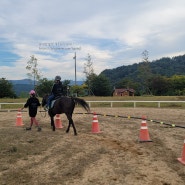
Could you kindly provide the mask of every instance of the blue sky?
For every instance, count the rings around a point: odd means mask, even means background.
[[[76,52],[77,58],[77,80],[85,80],[85,76],[83,72],[88,54],[90,54],[93,64],[94,72],[98,74],[105,69],[112,69],[124,65],[128,65],[141,62],[142,58],[142,52],[146,49],[149,53],[149,59],[150,61],[166,57],[171,57],[185,54],[185,0],[92,0],[31,0],[0,0],[0,76],[10,80],[15,80],[27,78],[26,64],[32,54],[38,59],[38,67],[43,77],[53,79],[56,75],[60,75],[64,79],[75,80],[74,58],[74,52]],[[55,49],[43,49],[44,44],[51,43],[55,45]],[[60,49],[67,47],[69,49]]]

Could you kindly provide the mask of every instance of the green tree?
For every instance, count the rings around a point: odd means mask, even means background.
[[[137,82],[132,81],[130,78],[124,78],[122,79],[115,84],[116,88],[129,88],[136,89],[138,85]]]
[[[111,94],[111,89],[110,82],[107,77],[106,77],[103,75],[98,75],[100,76],[95,75],[92,81],[91,80],[92,86],[91,84],[92,90],[95,96],[110,96]]]
[[[0,94],[0,98],[8,97],[13,98],[17,97],[16,96],[15,92],[13,90],[13,86],[9,81],[4,78],[1,78],[0,81],[0,90],[1,88]]]
[[[36,87],[37,94],[40,96],[44,96],[46,94],[50,94],[52,86],[53,86],[53,80],[49,80],[46,78],[42,78],[44,79],[40,79],[37,86]]]
[[[26,69],[29,71],[31,71],[27,73],[27,74],[30,79],[33,79],[34,84],[33,84],[34,86],[34,90],[36,86],[36,81],[39,81],[41,77],[41,74],[38,68],[38,66],[37,57],[36,59],[34,55],[32,55],[31,58],[27,63]]]
[[[153,77],[150,84],[150,87],[153,95],[159,96],[163,95],[167,95],[169,88],[169,82],[167,78],[166,77],[157,75],[158,76]]]
[[[138,66],[138,73],[139,71],[138,78],[141,85],[140,90],[142,95],[143,94],[151,94],[151,91],[149,87],[150,87],[150,81],[152,77],[151,68],[150,69],[149,57],[148,52],[146,49],[142,54],[143,58],[143,62]]]
[[[175,75],[170,78],[171,86],[171,91],[175,92],[174,93],[174,95],[184,95],[185,93],[185,76],[183,75]]]
[[[94,94],[93,93],[91,87],[91,85],[94,75],[93,62],[91,61],[91,57],[88,53],[88,55],[86,59],[87,63],[84,64],[84,71],[86,78],[86,83],[88,87],[88,95]]]
[[[64,95],[67,96],[65,95],[69,96],[70,94],[70,88],[71,90],[69,83],[70,85],[70,80],[65,80],[62,82],[63,86]]]
[[[83,85],[79,86],[80,85],[75,85],[71,87],[70,90],[72,96],[84,96],[84,89]]]

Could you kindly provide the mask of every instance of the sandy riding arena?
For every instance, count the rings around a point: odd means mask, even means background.
[[[63,185],[185,185],[185,166],[180,163],[177,158],[181,157],[184,145],[185,129],[170,126],[158,123],[155,123],[151,120],[156,120],[167,123],[185,126],[185,112],[181,109],[139,108],[92,108],[90,111],[103,114],[128,116],[128,118],[113,117],[107,116],[98,116],[98,122],[101,133],[92,133],[92,126],[93,114],[76,114],[85,112],[82,108],[77,107],[73,116],[78,135],[74,136],[72,127],[67,135],[65,132],[68,124],[65,115],[61,115],[61,119],[63,128],[58,129],[54,132],[51,130],[49,117],[38,112],[37,118],[42,128],[42,132],[38,132],[34,125],[31,131],[24,130],[29,126],[29,118],[27,112],[22,112],[22,119],[25,126],[15,126],[17,112],[0,112],[0,184],[3,185]],[[138,142],[141,124],[141,119],[129,119],[129,116],[140,117],[145,114],[150,121],[147,121],[149,134],[152,142],[146,142],[142,143]]]

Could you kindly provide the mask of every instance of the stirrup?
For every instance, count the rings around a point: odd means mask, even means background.
[[[44,107],[44,110],[47,111],[49,110],[48,107]]]

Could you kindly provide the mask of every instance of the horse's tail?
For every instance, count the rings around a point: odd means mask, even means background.
[[[75,103],[75,104],[79,104],[80,105],[88,112],[90,112],[90,108],[88,104],[84,99],[73,97],[73,99]]]

